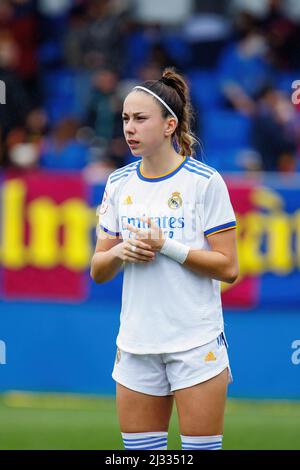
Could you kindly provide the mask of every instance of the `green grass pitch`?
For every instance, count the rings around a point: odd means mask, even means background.
[[[14,392],[0,395],[0,450],[16,449],[21,450],[55,449],[78,450],[93,449],[114,450],[123,449],[117,418],[114,398],[75,395],[36,394]],[[300,402],[278,401],[250,401],[229,399],[227,404],[223,445],[224,450],[268,449],[300,449]],[[180,449],[180,442],[177,419],[174,407],[168,438],[168,449],[173,450]]]

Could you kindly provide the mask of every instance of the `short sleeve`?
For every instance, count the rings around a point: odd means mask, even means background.
[[[97,214],[99,218],[97,229],[101,230],[109,235],[116,236],[116,237],[120,236],[118,219],[117,208],[115,204],[114,197],[114,191],[109,179],[108,180],[104,192],[102,201],[101,205],[97,208]]]
[[[204,235],[208,237],[214,234],[231,229],[236,227],[236,219],[226,184],[220,174],[216,172],[209,181],[204,196]]]

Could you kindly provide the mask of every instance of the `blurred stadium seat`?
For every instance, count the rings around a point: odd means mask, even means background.
[[[249,139],[249,133],[251,122],[248,118],[233,111],[221,110],[216,109],[205,113],[205,118],[203,121],[203,129],[202,136],[204,145],[210,148],[216,147],[222,149],[230,147],[246,147],[250,144]]]
[[[191,87],[192,92],[193,102],[200,110],[209,110],[213,108],[221,107],[222,101],[223,103],[223,98],[220,92],[219,83],[219,77],[217,72],[215,71],[199,69],[191,69],[187,74]],[[206,120],[206,114],[205,117]]]

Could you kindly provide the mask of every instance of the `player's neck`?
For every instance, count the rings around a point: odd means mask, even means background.
[[[142,158],[141,171],[143,176],[150,177],[158,177],[167,173],[171,172],[182,163],[184,157],[178,154],[174,151],[167,153],[163,154],[161,153]]]

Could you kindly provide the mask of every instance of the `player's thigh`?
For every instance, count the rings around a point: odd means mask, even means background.
[[[116,385],[116,397],[117,409],[121,431],[122,432],[142,432],[167,431],[172,411],[173,401],[173,395],[163,396],[158,396],[150,395],[134,391],[118,383]]]
[[[223,434],[223,425],[227,391],[228,377],[228,368],[216,376],[206,381],[193,386],[177,390],[174,392],[179,421],[180,433],[184,435],[206,436],[211,435],[218,435]]]

